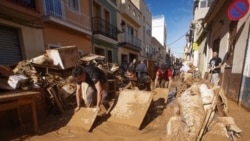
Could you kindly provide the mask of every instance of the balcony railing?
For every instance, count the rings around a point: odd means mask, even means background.
[[[45,0],[44,3],[45,11],[45,15],[49,16],[53,16],[61,18],[63,18],[64,15],[63,14],[64,9],[63,11],[64,6],[63,2],[60,0]]]
[[[130,48],[135,50],[140,51],[141,49],[141,40],[134,36],[126,32],[124,33],[122,33],[121,37],[122,37],[119,44]]]
[[[93,19],[92,17],[93,34],[101,34],[115,40],[117,40],[117,35],[118,31],[117,27],[104,20],[99,17],[94,17]]]
[[[8,0],[8,1],[21,5],[31,9],[36,9],[36,7],[35,0]]]
[[[58,23],[58,24],[62,24],[62,22],[64,22],[69,23],[64,25],[66,25],[70,24],[72,26],[77,26],[81,28],[86,29],[89,31],[91,30],[90,16],[80,11],[75,11],[66,4],[61,0],[44,0],[43,3],[44,11],[44,15],[47,17],[55,17],[60,20],[58,21],[54,21]]]
[[[140,10],[137,8],[136,7],[131,0],[122,0],[121,3],[120,7],[120,11],[121,15],[125,15],[127,17],[131,20],[135,22],[138,26],[141,26],[143,23],[143,15],[142,15]]]
[[[152,59],[153,58],[153,54],[148,52],[147,54],[146,52],[146,57]]]
[[[39,1],[35,0],[1,0],[0,3],[1,10],[0,11],[0,16],[1,14],[3,18],[12,19],[14,19],[16,23],[17,22],[25,25],[37,27],[41,27],[42,26],[40,8],[37,6],[39,5]]]

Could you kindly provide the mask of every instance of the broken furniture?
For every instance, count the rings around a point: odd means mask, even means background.
[[[0,95],[0,111],[4,111],[12,109],[17,109],[18,113],[18,117],[21,124],[21,125],[23,124],[22,121],[20,109],[21,106],[29,104],[31,106],[32,112],[33,123],[34,127],[34,131],[37,132],[38,130],[37,115],[36,111],[35,100],[34,101],[35,96],[39,94],[39,92],[37,91],[21,91],[19,92],[15,92],[11,93],[3,94]]]

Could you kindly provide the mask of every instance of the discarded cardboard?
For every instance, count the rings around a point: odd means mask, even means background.
[[[93,54],[89,54],[81,58],[82,61],[86,61],[87,62],[93,60],[103,60],[106,58],[104,56]]]
[[[137,127],[138,128],[140,128],[140,126],[152,101],[153,95],[156,92],[150,91],[149,91],[129,90],[124,90],[120,92],[117,103],[114,108],[111,112],[111,117],[107,120],[110,121],[125,124]]]
[[[26,76],[22,75],[13,75],[9,76],[8,82],[9,86],[13,88],[13,89],[17,89],[23,86],[27,83],[28,79]]]
[[[97,112],[96,112],[95,108],[89,108],[81,107],[80,110],[75,113],[74,114],[71,119],[67,125],[67,126],[72,127],[78,127],[82,128],[87,131],[91,131],[90,130],[92,127],[97,116]]]
[[[50,58],[52,58],[54,65],[58,65],[61,69],[65,69],[70,68],[76,66],[77,62],[78,64],[80,60],[80,58],[77,47],[73,46],[64,46],[59,48],[46,50],[47,53]]]

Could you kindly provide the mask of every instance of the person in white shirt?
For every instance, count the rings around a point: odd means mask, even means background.
[[[188,62],[184,62],[183,61],[182,66],[180,69],[181,74],[183,72],[188,73],[190,69],[189,65],[188,67]]]

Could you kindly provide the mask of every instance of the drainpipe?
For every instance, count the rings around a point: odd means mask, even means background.
[[[90,17],[91,31],[92,32],[91,39],[91,47],[92,53],[94,53],[93,40],[93,23],[92,25],[93,21],[92,23],[93,15],[93,0],[90,0],[90,7],[89,5],[90,9]]]

